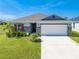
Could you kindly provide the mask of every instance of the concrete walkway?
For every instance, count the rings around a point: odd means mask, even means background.
[[[41,39],[42,39],[41,48],[41,59],[79,59],[79,46],[74,43],[69,37],[65,36],[66,37],[62,36],[63,37],[59,36],[60,37],[56,36],[42,36]]]

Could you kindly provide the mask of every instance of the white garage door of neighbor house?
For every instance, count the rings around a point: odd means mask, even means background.
[[[75,23],[75,27],[78,31],[79,29],[79,23]]]
[[[67,25],[41,25],[41,35],[45,35],[43,36],[48,35],[67,35]]]

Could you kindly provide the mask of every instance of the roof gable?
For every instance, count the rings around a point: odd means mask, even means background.
[[[50,15],[52,16],[49,16],[41,20],[64,20],[66,19],[56,15]]]

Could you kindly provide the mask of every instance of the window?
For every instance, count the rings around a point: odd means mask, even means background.
[[[17,27],[18,31],[21,31],[21,25],[23,24],[17,24]]]
[[[24,24],[24,30],[25,32],[29,32],[30,34],[31,28],[31,27],[29,23],[25,23],[27,24]]]

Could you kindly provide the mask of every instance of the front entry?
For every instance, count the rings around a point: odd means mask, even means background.
[[[30,32],[35,33],[36,33],[36,23],[32,23],[31,26],[32,31]]]

